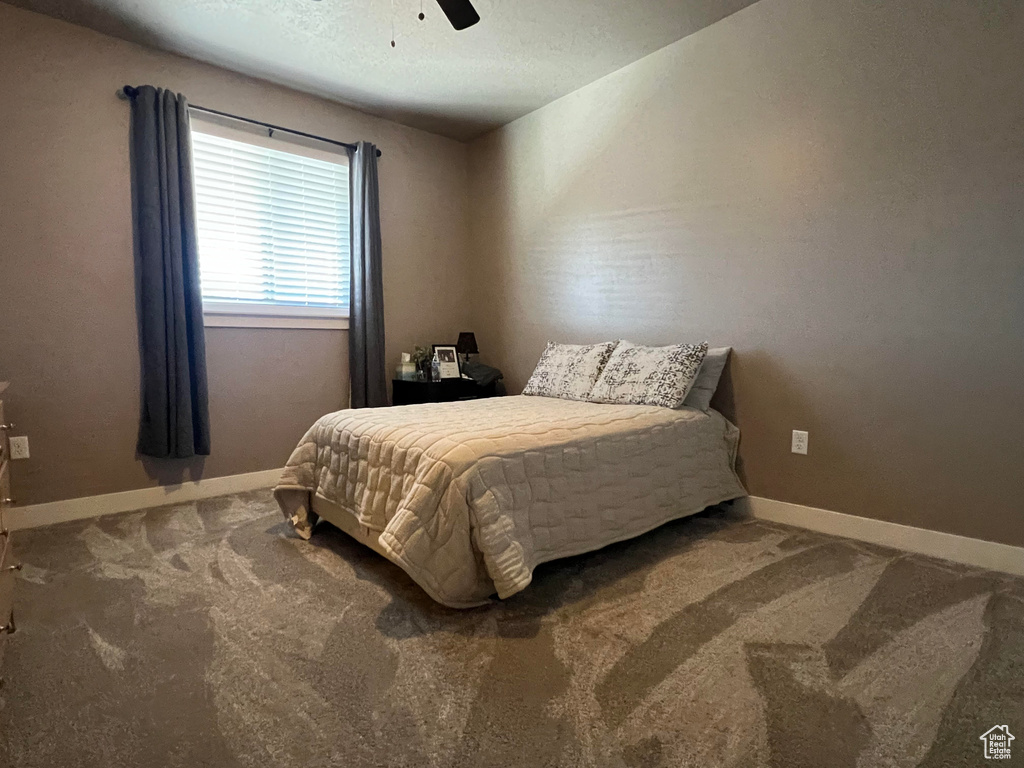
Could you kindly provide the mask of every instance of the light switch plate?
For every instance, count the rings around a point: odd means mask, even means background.
[[[792,443],[791,447],[792,453],[798,454],[807,455],[808,451],[808,441],[809,435],[807,431],[793,430],[792,435]]]

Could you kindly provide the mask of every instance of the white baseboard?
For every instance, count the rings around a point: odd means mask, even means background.
[[[12,530],[36,527],[110,514],[127,512],[170,504],[184,503],[200,499],[252,490],[272,487],[278,483],[282,473],[281,468],[243,474],[202,479],[171,486],[161,486],[11,508],[5,511],[5,521]]]
[[[756,518],[787,524],[820,532],[885,546],[1001,572],[1024,576],[1024,548],[919,528],[758,497],[752,496],[737,500],[737,507]]]

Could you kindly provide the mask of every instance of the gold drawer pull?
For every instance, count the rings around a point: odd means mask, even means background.
[[[0,503],[5,504],[16,504],[16,500],[12,498],[8,497],[6,498],[0,499]]]
[[[0,627],[0,634],[12,634],[16,632],[16,627],[14,617],[14,612],[12,608],[10,615],[8,623],[4,626]]]
[[[10,423],[0,424],[0,431],[9,431],[14,429],[16,425],[12,422]]]
[[[23,567],[23,563],[18,563],[14,565],[6,566],[4,570],[9,572],[14,571],[21,571]]]

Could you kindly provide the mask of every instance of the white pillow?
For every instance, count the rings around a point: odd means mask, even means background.
[[[591,394],[590,401],[604,403],[654,405],[676,409],[682,405],[695,379],[707,352],[707,344],[648,347],[621,340],[608,361]]]
[[[591,345],[572,345],[549,342],[522,394],[576,400],[587,400],[594,386],[618,342],[614,341]]]
[[[731,347],[709,349],[706,355],[693,385],[685,399],[684,406],[696,408],[705,411],[709,410],[711,401],[718,387],[719,382],[731,352]]]

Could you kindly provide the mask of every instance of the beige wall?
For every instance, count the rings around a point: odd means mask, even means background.
[[[382,148],[380,175],[389,369],[412,344],[454,340],[469,320],[469,293],[464,262],[467,252],[467,162],[465,145],[383,120],[331,103],[0,4],[0,377],[14,382],[6,397],[9,415],[31,439],[32,459],[14,464],[14,485],[21,504],[138,488],[193,477],[226,475],[282,466],[291,449],[315,418],[348,402],[346,333],[336,331],[207,328],[213,454],[204,461],[141,463],[134,455],[139,391],[128,155],[129,111],[114,95],[120,85],[148,83],[184,92],[192,102],[343,140],[369,139]]]
[[[619,337],[652,343],[705,339],[735,347],[728,392],[716,402],[742,429],[742,472],[752,494],[981,538],[1024,545],[1024,130],[1024,12],[1014,0],[977,3],[930,0],[762,0],[735,15],[477,141],[470,152],[477,283],[473,318],[482,351],[505,370],[513,392],[524,384],[547,339],[582,342]],[[810,455],[789,453],[791,429],[810,430]]]
[[[208,329],[214,454],[204,462],[142,464],[134,455],[138,385],[127,148],[128,108],[113,95],[122,84],[152,83],[184,92],[195,102],[346,140],[369,139],[380,146],[389,368],[401,350],[475,326],[484,356],[504,368],[512,391],[522,386],[547,339],[594,340],[620,336],[653,343],[702,338],[737,348],[726,391],[716,402],[743,429],[742,470],[752,494],[1023,545],[1024,405],[1024,190],[1024,14],[1012,0],[980,4],[931,0],[762,0],[733,16],[480,140],[471,148],[469,179],[465,146],[304,95],[0,5],[0,378],[12,379],[7,410],[32,441],[32,459],[14,465],[18,500],[31,503],[279,466],[309,422],[347,400],[345,333],[333,331]],[[793,428],[811,430],[809,457],[788,453]],[[467,191],[472,194],[473,242],[467,243]]]

